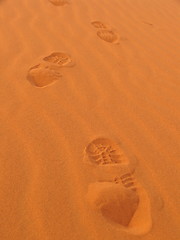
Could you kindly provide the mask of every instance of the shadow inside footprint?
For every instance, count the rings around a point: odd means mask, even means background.
[[[102,214],[106,219],[123,226],[126,227],[128,226],[134,214],[138,207],[139,202],[139,198],[136,192],[130,190],[125,188],[121,185],[112,183],[95,183],[90,185],[88,193],[88,199],[91,204],[96,209],[100,210]]]
[[[139,188],[136,192],[129,188],[126,188],[120,183],[117,184],[113,182],[96,182],[90,184],[88,190],[86,197],[89,203],[94,210],[101,213],[104,218],[108,221],[117,225],[121,226],[124,231],[131,234],[136,235],[143,235],[150,231],[152,224],[150,204],[149,198],[144,188],[139,185]]]

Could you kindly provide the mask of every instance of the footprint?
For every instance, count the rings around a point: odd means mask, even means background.
[[[64,67],[69,67],[74,66],[74,64],[72,60],[71,56],[66,53],[57,52],[53,52],[55,53],[52,53],[48,56],[44,57],[43,60],[48,62],[50,63],[57,64],[57,66]]]
[[[109,43],[118,44],[119,44],[119,36],[114,30],[112,27],[108,26],[103,23],[99,21],[94,21],[90,23],[96,28],[100,30],[97,31],[97,36],[101,39]]]
[[[124,227],[127,227],[130,223],[130,222],[138,207],[139,202],[139,198],[137,193],[123,187],[123,186],[112,183],[101,183],[97,182],[99,183],[94,183],[90,184],[88,191],[87,197],[88,201],[93,208],[97,211],[101,211],[100,212],[104,218],[105,217],[108,221],[118,224],[119,224]]]
[[[145,24],[151,26],[153,26],[153,24],[149,22],[143,21],[141,21]]]
[[[96,28],[105,29],[108,27],[105,25],[105,24],[99,21],[94,21],[90,23]]]
[[[117,164],[126,164],[130,161],[128,159],[121,148],[115,143],[109,139],[105,138],[98,138],[94,140],[86,147],[85,151],[87,156],[89,160],[92,164],[102,165]]]
[[[90,169],[96,172],[92,173],[95,180],[94,183],[89,184],[88,191],[86,196],[89,203],[94,210],[101,214],[106,220],[125,231],[135,235],[143,235],[150,231],[152,225],[151,214],[151,206],[148,194],[135,178],[133,174],[136,169],[131,170],[131,164],[128,158],[121,148],[113,141],[107,138],[98,138],[89,143],[85,150],[86,159],[93,165],[97,167]]]
[[[61,74],[60,73],[57,69],[57,68],[52,66],[52,65],[39,64],[35,66],[30,68],[27,75],[27,78],[32,85],[36,87],[42,88],[47,86],[50,85],[51,85],[57,81],[61,78]]]
[[[27,78],[31,84],[37,87],[45,87],[51,85],[60,79],[62,76],[60,73],[60,69],[63,67],[71,67],[75,65],[71,58],[69,54],[65,53],[58,52],[54,52],[49,55],[43,58],[40,64],[36,65],[32,67],[28,70]]]
[[[103,29],[104,30],[100,30],[97,32],[97,36],[101,39],[107,42],[115,44],[119,44],[119,37],[113,30]]]
[[[69,1],[67,0],[49,0],[53,5],[58,6],[62,6],[66,4],[69,4]]]
[[[118,184],[112,181],[113,182],[94,182],[89,185],[88,190],[86,197],[87,201],[93,210],[99,214],[115,227],[119,228],[124,231],[130,234],[137,235],[142,235],[147,234],[150,230],[152,226],[151,209],[149,197],[147,193],[143,187],[139,183],[138,186],[137,191],[132,191],[132,189],[125,187],[119,182]]]

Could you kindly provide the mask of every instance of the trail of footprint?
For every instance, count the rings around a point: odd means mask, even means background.
[[[148,196],[144,188],[136,181],[130,168],[130,162],[128,158],[120,147],[115,143],[109,139],[105,138],[97,138],[90,143],[85,149],[85,153],[89,162],[96,167],[98,173],[98,169],[102,173],[102,169],[104,170],[108,169],[109,174],[103,178],[107,180],[102,181],[102,175],[100,177],[99,181],[90,184],[88,189],[87,198],[88,201],[94,209],[100,212],[106,219],[112,223],[117,224],[123,228],[123,230],[136,235],[141,235],[146,233],[150,230],[151,226],[151,220],[150,201]],[[114,171],[116,167],[119,171]],[[122,167],[123,171],[120,171]]]
[[[68,4],[71,3],[67,0],[49,0],[53,5],[58,6],[65,6],[63,5]]]
[[[109,43],[115,44],[119,44],[119,36],[112,28],[107,26],[107,25],[100,21],[95,21],[91,22],[92,26],[100,30],[97,31],[97,35],[100,39]]]

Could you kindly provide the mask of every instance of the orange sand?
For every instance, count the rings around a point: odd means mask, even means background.
[[[179,185],[179,124],[180,120],[179,105],[180,101],[179,84],[180,69],[178,60],[180,56],[180,2],[176,0],[61,0],[0,0],[1,31],[0,46],[1,57],[0,62],[1,81],[0,94],[0,117],[1,121],[0,168],[0,240],[7,240],[176,240],[180,239],[179,226],[180,218],[178,213],[180,196]]]

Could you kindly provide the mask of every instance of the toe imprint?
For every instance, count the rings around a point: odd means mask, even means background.
[[[64,66],[71,66],[72,64],[72,60],[70,56],[71,55],[69,55],[65,53],[57,52],[55,52],[51,54],[50,55],[43,58],[43,60],[48,62],[56,64],[61,67]]]
[[[120,177],[121,181],[124,186],[125,187],[130,189],[136,191],[137,187],[136,185],[136,181],[132,174],[130,173],[126,173],[128,174],[125,174]]]
[[[106,29],[107,28],[105,24],[99,21],[94,21],[90,23],[96,28],[102,29]]]
[[[97,32],[97,36],[103,40],[110,43],[118,43],[118,36],[114,31],[110,30],[100,30]]]
[[[51,3],[57,6],[62,6],[69,3],[69,1],[65,0],[49,0]]]
[[[122,150],[117,144],[110,140],[105,138],[100,138],[93,140],[86,148],[86,153],[91,163],[99,165],[111,164],[115,164],[128,163],[128,159],[127,158]]]
[[[31,84],[37,87],[45,87],[54,83],[55,82],[60,79],[61,75],[58,71],[51,66],[47,66],[42,64],[39,64],[35,66],[30,68],[28,72],[27,78]]]

